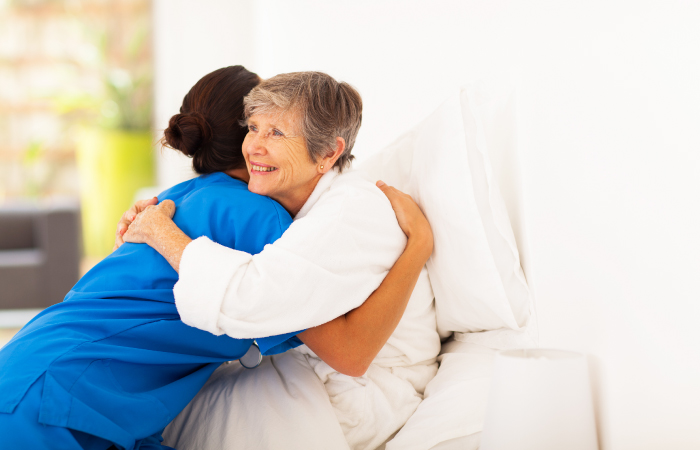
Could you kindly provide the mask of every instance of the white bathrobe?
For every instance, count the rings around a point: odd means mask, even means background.
[[[279,240],[255,256],[218,245],[205,238],[197,239],[187,246],[180,263],[180,279],[174,290],[177,308],[184,323],[201,329],[238,338],[253,338],[302,330],[327,322],[361,305],[378,286],[405,248],[406,237],[399,227],[389,200],[363,172],[353,170],[340,174],[335,170],[324,175],[290,227]],[[376,449],[405,423],[420,403],[425,386],[437,371],[436,357],[440,349],[432,293],[427,274],[424,268],[400,324],[364,376],[352,378],[334,371],[305,346],[284,354],[266,358],[260,368],[246,372],[236,363],[220,368],[198,395],[165,431],[166,443],[180,449],[332,449],[337,448]]]

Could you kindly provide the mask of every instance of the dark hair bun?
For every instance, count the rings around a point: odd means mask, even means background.
[[[204,116],[197,112],[190,112],[188,113],[180,113],[171,117],[168,128],[164,130],[165,143],[172,148],[180,151],[188,156],[193,157],[201,147],[205,145],[212,138],[212,131],[208,122]]]
[[[163,145],[175,149],[192,158],[192,167],[199,175],[245,167],[245,160],[242,153],[242,144],[247,133],[247,127],[241,126],[240,120],[244,118],[244,98],[260,81],[260,77],[241,66],[231,66],[216,70],[206,75],[196,83],[184,97],[179,113],[172,117],[161,141]]]

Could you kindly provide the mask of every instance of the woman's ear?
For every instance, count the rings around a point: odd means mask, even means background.
[[[345,142],[344,138],[340,137],[336,137],[336,146],[334,151],[330,153],[319,161],[317,165],[318,169],[320,173],[324,174],[330,170],[338,159],[343,153],[345,149]]]

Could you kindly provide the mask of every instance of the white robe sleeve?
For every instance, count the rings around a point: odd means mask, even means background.
[[[333,188],[322,195],[306,216],[294,222],[281,238],[254,256],[216,244],[206,238],[198,238],[187,246],[181,260],[179,280],[174,289],[177,308],[184,323],[217,334],[226,334],[235,338],[257,338],[303,330],[325,323],[361,305],[378,286],[405,248],[406,238],[398,225],[389,201],[379,189],[370,185],[360,187],[349,185]]]

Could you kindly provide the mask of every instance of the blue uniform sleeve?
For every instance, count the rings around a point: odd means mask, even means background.
[[[293,332],[280,335],[256,339],[256,342],[260,350],[263,355],[272,355],[286,352],[303,344],[297,336],[301,331]]]

